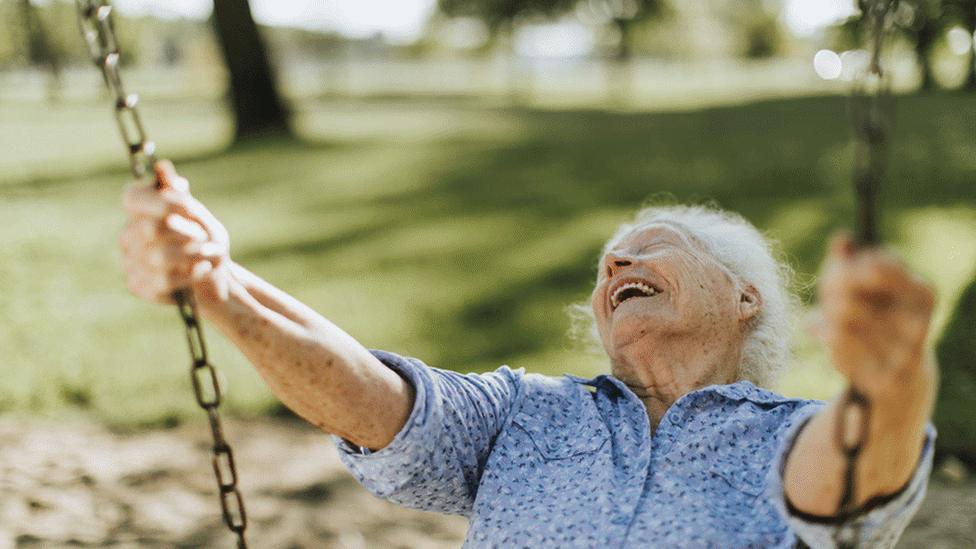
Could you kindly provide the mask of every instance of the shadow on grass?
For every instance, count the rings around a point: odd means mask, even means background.
[[[451,107],[513,120],[517,130],[508,135],[445,137],[417,143],[389,139],[348,143],[272,140],[240,145],[221,152],[176,159],[180,165],[206,165],[218,172],[226,167],[239,166],[217,188],[238,198],[268,185],[267,163],[276,163],[274,175],[295,173],[273,181],[275,193],[293,196],[302,212],[323,215],[336,212],[377,211],[390,214],[363,217],[370,221],[335,230],[309,231],[277,242],[255,243],[238,250],[241,261],[271,261],[289,257],[320,258],[376,240],[393,231],[404,231],[451,219],[459,231],[477,219],[499,214],[511,219],[507,230],[459,249],[377,259],[384,270],[432,264],[457,276],[497,276],[501,267],[490,265],[492,257],[526,248],[558,234],[574,221],[599,212],[634,211],[655,195],[665,192],[682,202],[710,202],[741,213],[759,227],[789,236],[787,252],[801,274],[814,272],[829,232],[848,223],[853,211],[849,182],[850,151],[846,100],[842,97],[812,97],[761,101],[747,105],[665,113],[626,113],[592,110],[486,109],[462,102]],[[534,312],[557,303],[568,304],[589,293],[599,246],[593,243],[606,235],[579,234],[577,250],[531,257],[538,267],[515,279],[501,278],[431,314],[429,332],[454,343],[442,356],[428,358],[457,368],[544,350],[562,337],[566,324]],[[894,218],[906,207],[976,201],[973,128],[976,97],[948,94],[900,97],[890,176],[882,194],[885,219]],[[414,185],[382,187],[379,192],[328,192],[338,174],[300,173],[291,160],[314,156],[316,169],[339,152],[372,148],[381,156],[397,149],[434,154],[436,160],[417,172],[382,174],[384,182],[414,177]],[[3,185],[0,194],[67,184],[70,180],[52,178]],[[783,220],[801,203],[814,205],[809,222],[801,228]],[[125,174],[123,166],[114,166],[103,175]]]
[[[271,149],[314,152],[324,152],[350,145],[326,141],[311,141],[289,136],[275,135],[215,148],[195,154],[170,156],[162,155],[157,158],[172,160],[178,167],[205,164],[229,156]],[[73,170],[69,167],[62,172],[48,172],[41,176],[15,179],[0,182],[0,196],[22,194],[74,185],[81,180],[106,177],[112,177],[123,181],[131,175],[124,151],[119,153],[118,161],[110,161],[81,171]]]
[[[431,169],[428,181],[407,191],[360,199],[311,198],[306,207],[319,212],[382,206],[398,213],[345,231],[248,249],[245,257],[255,259],[330,253],[341,247],[351,247],[387,232],[448,218],[462,221],[495,212],[514,216],[520,226],[516,236],[500,235],[490,248],[459,250],[451,258],[459,272],[476,272],[483,254],[521,247],[568,221],[596,211],[636,210],[650,197],[665,191],[683,203],[708,201],[739,212],[762,229],[791,230],[771,225],[800,200],[823,205],[802,234],[791,234],[788,255],[801,273],[815,272],[829,232],[848,225],[854,214],[849,183],[850,148],[846,101],[842,96],[761,101],[749,105],[667,113],[618,113],[594,110],[548,111],[510,108],[485,113],[516,118],[522,132],[508,140],[446,139],[436,144],[444,161]],[[570,302],[589,291],[599,246],[586,246],[581,254],[540,257],[544,265],[534,274],[467,299],[450,312],[432,317],[432,331],[449,341],[462,342],[451,350],[450,364],[460,366],[539,351],[563,335],[561,323],[524,321],[524,310],[553,301]],[[967,167],[958,139],[965,139],[967,125],[972,126],[974,98],[958,94],[902,97],[889,178],[882,195],[884,219],[894,218],[902,208],[976,200],[972,162]],[[438,259],[421,255],[416,262]]]

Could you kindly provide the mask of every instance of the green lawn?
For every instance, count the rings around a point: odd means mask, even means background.
[[[277,142],[220,153],[228,128],[222,110],[201,100],[146,105],[145,115],[162,151],[173,154],[198,195],[229,227],[234,258],[329,317],[365,344],[422,357],[434,365],[463,370],[491,369],[502,362],[539,372],[593,374],[604,368],[602,360],[566,338],[566,305],[587,297],[599,247],[616,225],[649,199],[666,194],[681,201],[711,200],[742,213],[783,244],[799,274],[806,297],[828,234],[852,218],[847,119],[843,97],[777,99],[738,106],[663,113],[487,108],[473,102],[386,100],[304,103],[297,118],[306,143]],[[83,409],[116,426],[139,426],[196,417],[187,376],[187,354],[175,311],[139,302],[125,291],[115,244],[124,217],[119,206],[123,161],[109,112],[85,103],[56,108],[28,104],[0,111],[0,235],[0,313],[6,320],[0,338],[4,358],[0,410],[60,415]],[[940,294],[938,326],[976,265],[976,96],[944,94],[900,98],[890,183],[885,190],[884,232],[911,263],[935,283]],[[274,410],[273,399],[237,352],[212,332],[213,355],[230,382],[229,406],[240,415]],[[781,388],[789,394],[827,397],[840,387],[815,345],[798,336],[796,365]]]

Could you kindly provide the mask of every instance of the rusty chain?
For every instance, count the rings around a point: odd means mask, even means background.
[[[882,67],[882,53],[885,40],[889,35],[895,17],[898,0],[866,0],[864,4],[865,18],[869,33],[870,49],[866,67],[859,69],[854,82],[850,103],[855,149],[853,177],[857,207],[856,240],[860,246],[876,245],[880,240],[877,225],[877,211],[876,206],[878,190],[885,173],[888,142],[894,119],[894,104],[890,87],[890,76]]]
[[[236,538],[238,549],[247,549],[245,534],[247,522],[243,497],[238,485],[238,477],[232,449],[225,438],[219,412],[222,396],[218,372],[209,360],[203,332],[192,292],[183,289],[173,295],[184,326],[192,360],[191,371],[192,385],[197,403],[207,414],[213,441],[211,461],[218,488],[223,521]],[[133,176],[141,180],[153,173],[156,162],[154,143],[148,139],[138,108],[138,95],[125,92],[119,68],[120,50],[114,27],[111,4],[106,0],[76,0],[79,25],[92,59],[101,72],[107,87],[115,100],[115,116],[120,134],[129,154],[130,169]],[[163,182],[156,177],[156,188],[162,188]]]

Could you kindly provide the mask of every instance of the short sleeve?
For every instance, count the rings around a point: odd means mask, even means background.
[[[852,531],[844,532],[845,536],[857,535],[858,539],[854,545],[860,547],[885,548],[893,547],[908,524],[919,508],[924,498],[933,460],[935,431],[931,424],[926,427],[926,436],[918,465],[912,477],[902,490],[873,504],[870,510],[845,527]],[[777,510],[787,520],[795,536],[812,548],[832,548],[836,546],[834,539],[837,527],[835,523],[828,519],[806,516],[789,507],[786,501],[783,484],[786,457],[803,425],[824,407],[820,405],[803,407],[795,413],[767,479],[768,494]]]
[[[419,360],[381,351],[370,351],[384,364],[412,384],[415,389],[414,405],[406,423],[388,446],[373,452],[353,446],[339,436],[333,436],[341,460],[360,483],[374,495],[407,507],[436,512],[467,515],[471,510],[483,469],[495,439],[505,424],[520,394],[523,371],[512,371],[506,366],[485,374],[461,374],[428,366]]]

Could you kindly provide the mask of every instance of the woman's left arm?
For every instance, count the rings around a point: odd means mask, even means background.
[[[855,473],[854,507],[860,507],[873,498],[896,493],[908,484],[918,467],[935,396],[937,377],[935,365],[926,350],[926,342],[934,301],[933,291],[890,253],[879,249],[857,250],[849,238],[843,236],[834,238],[818,290],[823,316],[821,332],[835,367],[845,376],[852,387],[868,399],[869,423]],[[786,498],[794,508],[806,514],[827,517],[836,516],[843,491],[847,462],[840,449],[837,438],[838,416],[844,413],[844,399],[842,395],[810,420],[798,435],[786,459],[783,479]],[[861,419],[856,413],[847,413],[846,433],[859,433]]]

